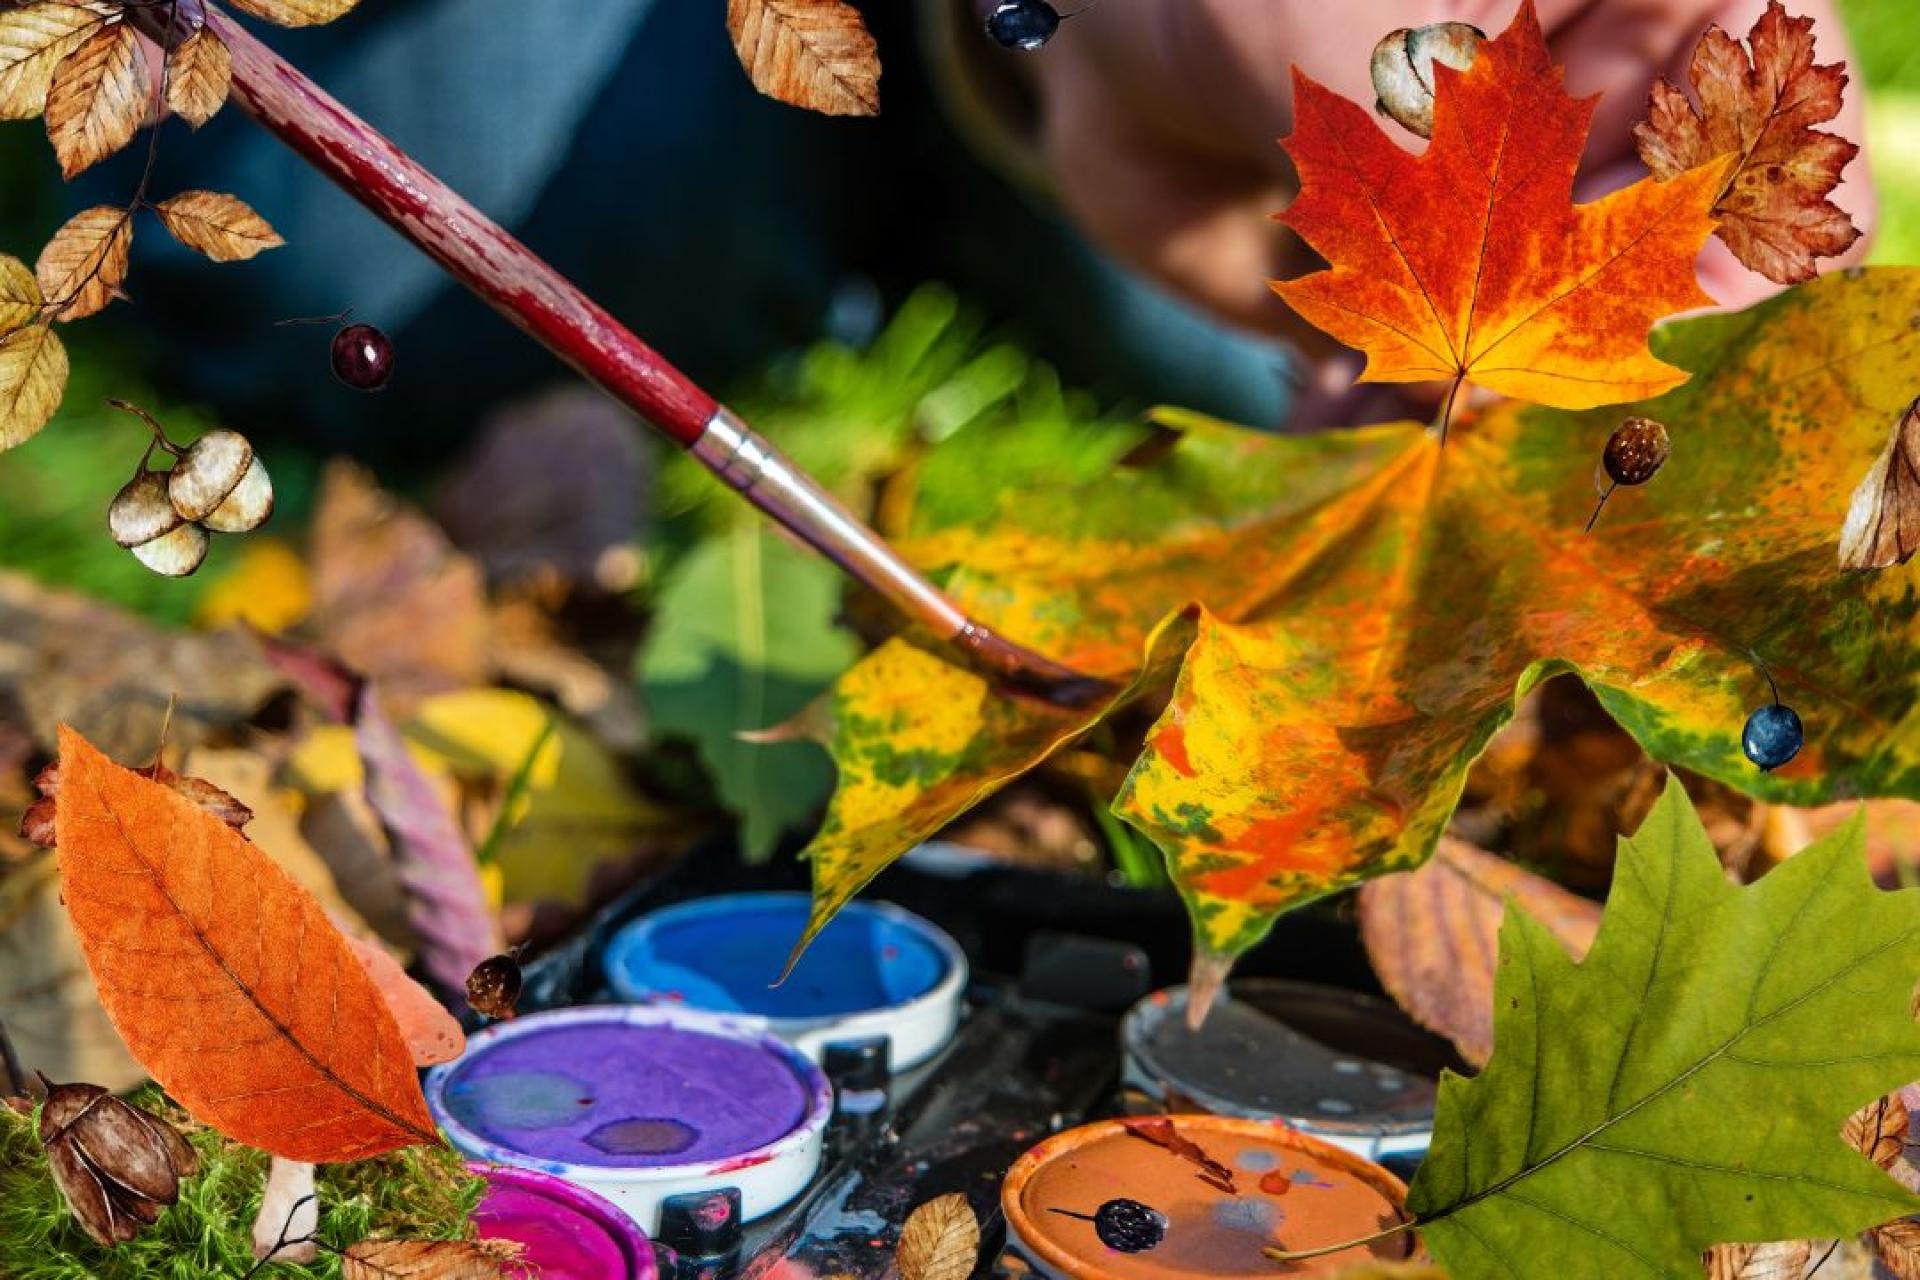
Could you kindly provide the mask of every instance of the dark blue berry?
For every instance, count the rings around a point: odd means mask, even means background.
[[[1152,1250],[1165,1239],[1167,1220],[1163,1214],[1137,1201],[1122,1198],[1111,1200],[1101,1205],[1095,1214],[1094,1223],[1097,1236],[1107,1246],[1117,1251],[1131,1254]]]
[[[986,21],[986,29],[991,38],[1005,48],[1034,52],[1042,47],[1053,37],[1060,23],[1059,13],[1045,0],[1004,0],[993,9]]]
[[[393,376],[394,352],[392,341],[378,328],[365,324],[351,324],[341,329],[334,337],[331,347],[332,368],[335,375],[345,385],[364,391],[378,391],[384,388]]]
[[[1804,740],[1803,726],[1799,717],[1791,708],[1776,702],[1761,706],[1747,720],[1742,737],[1743,751],[1750,760],[1763,771],[1772,771],[1790,762],[1801,750]]]

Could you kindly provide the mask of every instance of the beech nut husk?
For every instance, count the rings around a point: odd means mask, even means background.
[[[171,531],[157,538],[130,548],[135,557],[154,572],[170,577],[186,577],[196,571],[204,561],[209,548],[209,534],[197,523],[183,522]]]
[[[117,544],[124,548],[131,548],[151,541],[173,531],[184,521],[170,501],[166,474],[142,468],[116,495],[109,506],[108,521],[110,532]]]
[[[243,483],[254,461],[254,450],[245,437],[234,431],[221,429],[209,432],[191,445],[175,464],[169,475],[169,495],[173,506],[184,520],[204,521]]]
[[[1462,72],[1470,68],[1487,36],[1477,28],[1463,22],[1444,22],[1416,28],[1398,28],[1376,44],[1371,59],[1372,80],[1377,97],[1377,109],[1423,139],[1433,136],[1435,62]]]
[[[99,1086],[84,1084],[55,1085],[41,1077],[48,1090],[37,1133],[48,1157],[50,1170],[77,1221],[92,1239],[106,1247],[130,1240],[178,1199],[179,1180],[198,1171],[198,1157],[184,1137],[162,1120],[119,1099]]]
[[[270,517],[274,504],[274,492],[267,470],[256,455],[238,484],[202,522],[210,530],[223,533],[245,533],[257,528]]]

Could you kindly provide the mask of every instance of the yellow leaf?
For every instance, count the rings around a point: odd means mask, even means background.
[[[102,14],[86,6],[48,0],[0,11],[0,120],[21,120],[34,118],[43,112],[55,68],[106,20]]]
[[[88,37],[56,67],[47,93],[45,115],[47,131],[65,177],[69,179],[124,147],[136,134],[148,111],[148,71],[137,33],[122,20]]]
[[[133,221],[124,208],[97,205],[74,216],[57,231],[40,253],[35,272],[50,315],[57,320],[68,321],[96,314],[118,297],[128,270]]]
[[[65,391],[70,366],[63,345],[49,325],[34,325],[0,338],[0,450],[10,449],[32,438],[44,427],[58,407]]]
[[[270,634],[281,632],[307,618],[312,606],[312,584],[305,561],[285,542],[273,537],[247,539],[236,563],[205,590],[199,601],[194,620],[201,626],[212,629],[241,621]]]
[[[504,898],[514,901],[551,900],[577,902],[583,898],[590,873],[600,863],[631,853],[638,837],[667,825],[668,815],[629,785],[617,760],[596,740],[562,718],[532,761],[522,812],[508,816],[512,825],[497,850]],[[536,699],[517,690],[473,689],[430,697],[400,729],[415,759],[435,782],[463,781],[494,803],[532,751],[555,713]],[[313,795],[359,790],[364,777],[350,730],[330,726],[312,732],[289,762],[288,776],[294,785]]]
[[[233,195],[195,189],[172,197],[154,208],[169,232],[182,244],[218,262],[241,261],[284,244],[284,240],[257,212]]]
[[[10,333],[31,322],[39,313],[43,298],[33,273],[18,259],[0,253],[0,334]]]
[[[325,24],[333,21],[354,9],[360,0],[232,0],[232,7],[248,14],[282,26],[295,27]]]
[[[878,83],[881,70],[876,45],[856,9],[841,0],[728,0],[727,25],[737,53],[752,82],[762,93],[787,103],[831,115],[873,116],[879,112]]]
[[[231,83],[231,54],[225,42],[211,30],[203,28],[174,47],[168,58],[167,105],[171,111],[197,129],[219,111],[227,99]]]

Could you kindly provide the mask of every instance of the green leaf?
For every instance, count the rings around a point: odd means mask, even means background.
[[[1865,868],[1864,820],[1858,818],[1744,889],[1729,883],[1681,786],[1672,781],[1636,835],[1623,841],[1599,937],[1583,963],[1575,964],[1547,929],[1520,911],[1509,912],[1502,930],[1492,1061],[1480,1077],[1443,1079],[1432,1149],[1413,1184],[1408,1205],[1429,1248],[1456,1278],[1534,1276],[1548,1261],[1558,1280],[1644,1276],[1698,1280],[1702,1250],[1715,1243],[1844,1236],[1920,1209],[1919,1201],[1841,1138],[1842,1126],[1857,1107],[1920,1077],[1920,1029],[1908,1006],[1920,960],[1920,893],[1878,891]]]
[[[811,818],[832,787],[832,772],[818,751],[803,743],[752,744],[738,734],[761,730],[802,710],[858,652],[854,640],[835,625],[841,580],[836,568],[761,528],[743,522],[700,544],[684,559],[658,599],[654,630],[643,659],[640,676],[657,732],[692,738],[712,773],[723,802],[743,818],[742,846],[755,858],[769,854],[785,827]]]

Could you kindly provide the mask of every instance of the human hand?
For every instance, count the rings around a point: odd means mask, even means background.
[[[1371,104],[1370,52],[1378,38],[1395,28],[1457,19],[1497,34],[1511,20],[1516,0],[1144,0],[1101,0],[1028,64],[1040,106],[1040,144],[1061,200],[1086,231],[1117,257],[1234,323],[1294,338],[1311,351],[1325,351],[1325,342],[1272,294],[1266,282],[1312,269],[1318,259],[1271,215],[1285,208],[1297,188],[1291,165],[1276,140],[1292,131],[1290,68],[1296,63],[1338,93]],[[1575,195],[1586,201],[1645,176],[1631,137],[1656,77],[1682,84],[1693,47],[1710,22],[1743,39],[1766,0],[1537,0],[1538,14],[1571,94],[1601,94]],[[1742,307],[1776,288],[1739,264],[1717,239],[1710,241],[1699,266],[1703,286],[1723,307]],[[1846,61],[1851,54],[1832,0],[1800,0],[1794,11],[1814,17],[1821,62]],[[1863,155],[1854,160],[1834,198],[1866,233],[1872,227],[1873,199]],[[1864,136],[1858,76],[1834,130],[1857,142]],[[1865,237],[1835,266],[1859,258]]]

